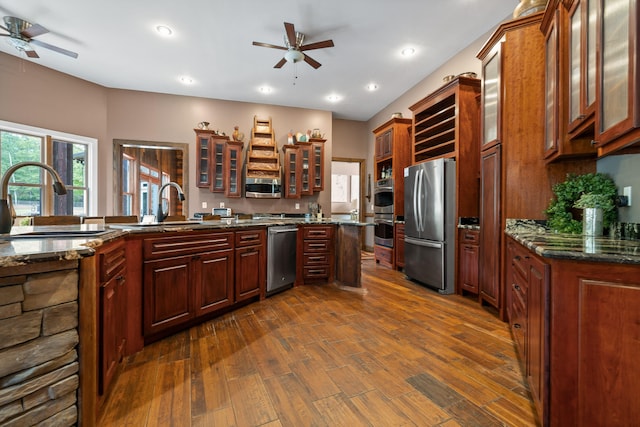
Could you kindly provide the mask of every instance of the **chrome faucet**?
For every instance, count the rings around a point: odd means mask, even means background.
[[[16,170],[26,166],[35,166],[43,169],[50,173],[54,181],[53,186],[54,192],[59,195],[63,195],[67,193],[67,191],[58,173],[53,168],[46,164],[38,162],[27,161],[25,162],[18,163],[8,168],[1,180],[0,211],[0,233],[10,233],[16,215],[8,191],[9,180]]]
[[[177,183],[173,182],[164,183],[160,188],[158,192],[158,206],[156,216],[156,222],[163,222],[168,215],[163,212],[161,195],[165,187],[172,186],[176,188],[178,195],[180,201],[184,201],[185,197],[182,189]]]

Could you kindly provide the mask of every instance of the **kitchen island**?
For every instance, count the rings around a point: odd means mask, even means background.
[[[640,369],[637,362],[640,344],[640,241],[553,233],[542,224],[533,221],[507,220],[507,248],[504,261],[507,290],[507,312],[513,335],[536,409],[542,425],[634,425],[640,417],[640,411],[635,398],[640,391]]]
[[[301,226],[336,227],[339,236],[343,231],[350,237],[339,241],[341,246],[360,245],[353,231],[368,224],[351,221],[283,219],[234,220],[170,223],[147,225],[126,224],[105,226],[14,227],[12,235],[0,235],[0,375],[0,406],[6,409],[0,415],[0,423],[32,424],[48,419],[70,424],[93,425],[122,358],[139,350],[146,343],[244,304],[264,297],[264,270],[265,266],[264,231],[270,226],[295,223]],[[359,247],[336,250],[336,262],[359,266]],[[154,324],[148,337],[142,328],[143,322],[150,324],[143,312],[150,307],[166,316]],[[219,285],[218,274],[225,274],[227,288],[240,293],[222,295],[206,284]],[[154,297],[168,296],[160,306],[149,305],[148,295]],[[353,269],[348,269],[347,285],[359,286],[359,277],[353,278]],[[187,314],[171,312],[183,303]],[[164,322],[182,314],[184,322]],[[171,253],[179,245],[181,252]],[[358,261],[345,259],[358,256]],[[185,293],[180,296],[180,285]],[[241,276],[243,285],[237,285]]]

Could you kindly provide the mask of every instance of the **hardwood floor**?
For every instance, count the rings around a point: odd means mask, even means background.
[[[443,296],[404,279],[404,274],[376,265],[374,260],[364,260],[362,274],[363,292],[343,290],[334,285],[297,287],[245,307],[148,346],[127,360],[107,403],[100,426],[446,426],[518,426],[535,425],[536,421],[507,324],[472,300],[456,295]]]

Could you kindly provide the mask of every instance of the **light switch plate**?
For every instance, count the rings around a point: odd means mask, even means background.
[[[206,209],[207,207],[207,202],[202,202],[201,205],[203,209]]]
[[[627,197],[627,205],[625,206],[631,206],[632,204],[632,199],[631,195],[632,191],[632,187],[631,186],[627,186],[623,188],[623,195]]]
[[[299,203],[295,203],[295,209],[298,210],[300,209],[300,205]]]
[[[224,202],[220,202],[220,206],[218,207],[222,208],[225,208],[225,203]]]

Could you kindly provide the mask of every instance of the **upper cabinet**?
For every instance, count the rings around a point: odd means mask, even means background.
[[[635,0],[577,0],[569,1],[551,0],[548,4],[541,27],[546,37],[546,72],[547,94],[545,156],[548,161],[564,158],[596,154],[602,156],[629,148],[640,141],[640,104],[638,64],[638,22],[640,18]]]
[[[241,175],[242,161],[243,141],[227,141],[225,145],[225,153],[224,155],[226,160],[224,163],[224,186],[225,196],[230,197],[241,197],[242,193],[241,186]]]
[[[498,114],[500,110],[500,51],[501,44],[497,44],[483,61],[482,68],[483,72],[481,105],[482,117],[482,140],[481,144],[483,150],[491,147],[500,141],[498,133],[499,128],[498,123]]]
[[[313,171],[312,178],[312,188],[313,192],[318,192],[324,190],[324,145],[326,140],[318,138],[311,138],[310,141],[312,144],[312,167]]]
[[[196,151],[197,155],[196,164],[196,183],[197,187],[209,188],[213,192],[225,192],[224,178],[225,168],[224,164],[225,160],[226,143],[230,140],[228,136],[223,136],[216,134],[213,130],[193,129],[196,133]]]

